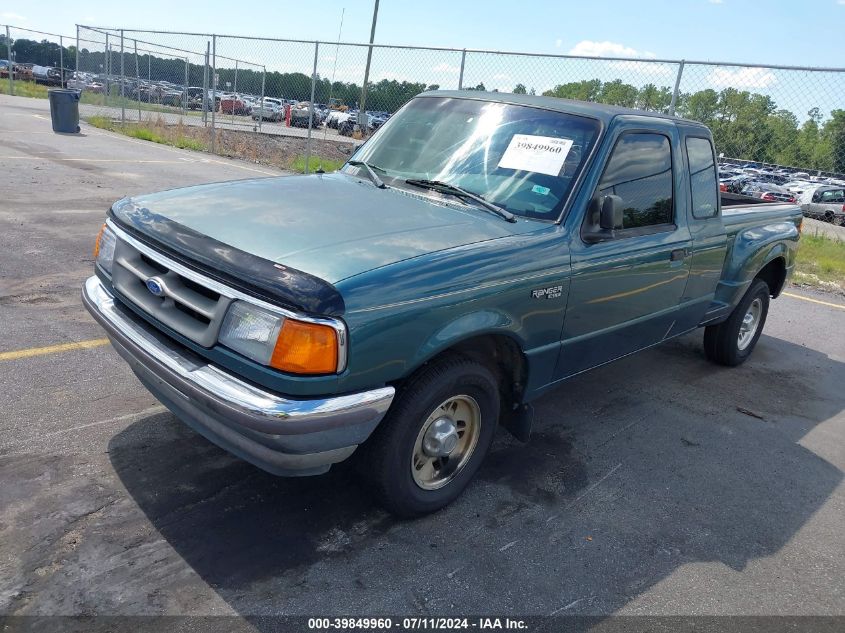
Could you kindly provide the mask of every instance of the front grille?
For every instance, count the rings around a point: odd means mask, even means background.
[[[151,251],[143,252],[119,237],[116,245],[112,273],[112,282],[115,289],[137,307],[173,330],[204,347],[214,346],[227,308],[231,299],[169,268],[164,260],[159,261]],[[154,278],[163,290],[160,297],[148,290],[147,281]]]

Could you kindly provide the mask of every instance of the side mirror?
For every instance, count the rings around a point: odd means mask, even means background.
[[[600,219],[600,228],[608,230],[615,230],[623,228],[623,201],[621,197],[616,195],[608,195],[603,198]]]
[[[588,229],[583,235],[583,239],[589,243],[593,243],[615,239],[615,231],[623,228],[623,201],[621,197],[616,195],[607,195],[602,198],[596,197],[591,201],[589,213],[591,222]],[[597,218],[598,226],[594,223]],[[594,217],[598,211],[598,218]]]

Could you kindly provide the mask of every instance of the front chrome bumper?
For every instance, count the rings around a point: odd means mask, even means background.
[[[86,281],[82,295],[84,305],[106,331],[115,349],[130,365],[143,384],[178,417],[215,444],[267,471],[279,475],[306,475],[324,473],[331,465],[349,457],[358,445],[370,435],[388,410],[395,393],[394,387],[384,387],[364,392],[319,399],[291,399],[250,384],[197,356],[158,332],[118,303],[95,275]]]

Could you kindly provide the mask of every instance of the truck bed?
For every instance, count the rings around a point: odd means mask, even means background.
[[[769,202],[756,198],[737,194],[721,193],[722,217],[729,236],[734,235],[741,229],[786,221],[791,222],[797,226],[803,216],[800,206],[794,203]]]

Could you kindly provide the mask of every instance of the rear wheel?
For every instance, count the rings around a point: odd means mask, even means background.
[[[709,360],[727,366],[737,366],[744,362],[751,354],[762,332],[766,320],[770,297],[770,289],[766,282],[756,279],[740,302],[725,322],[705,328],[704,343],[705,354]]]
[[[458,497],[474,476],[489,448],[498,422],[500,401],[496,377],[485,366],[464,357],[454,356],[425,367],[404,386],[383,421],[357,457],[359,469],[384,507],[393,514],[404,517],[418,516],[439,510]]]

